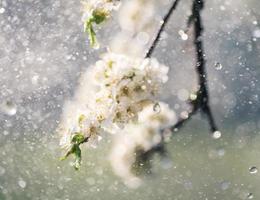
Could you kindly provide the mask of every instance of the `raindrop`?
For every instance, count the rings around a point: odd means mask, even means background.
[[[257,167],[254,166],[250,168],[249,169],[250,174],[256,174],[258,171]]]
[[[16,106],[13,102],[9,101],[6,101],[6,102],[2,104],[0,109],[6,114],[11,116],[15,115],[17,111],[17,107]]]
[[[254,198],[253,193],[248,193],[247,198],[248,199],[253,199]]]
[[[217,62],[215,64],[215,69],[217,70],[221,70],[223,67],[221,63]]]
[[[25,188],[27,184],[24,180],[20,180],[19,179],[18,184],[21,188]]]
[[[213,138],[215,139],[219,139],[221,136],[222,135],[220,131],[215,131],[213,134]]]
[[[157,113],[160,113],[161,109],[160,105],[157,101],[157,103],[155,103],[153,107],[153,111]]]
[[[0,8],[0,14],[3,14],[5,12],[5,8]]]
[[[188,39],[188,35],[184,32],[186,31],[181,30],[178,32],[181,37],[182,40],[186,41]]]

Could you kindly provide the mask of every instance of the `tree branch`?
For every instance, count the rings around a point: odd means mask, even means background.
[[[199,89],[197,92],[197,97],[195,100],[191,100],[190,103],[192,106],[192,110],[189,114],[188,118],[184,119],[180,119],[176,124],[169,128],[173,131],[179,128],[195,114],[196,114],[199,109],[206,117],[207,117],[211,132],[213,133],[218,130],[209,104],[209,95],[207,81],[207,75],[205,67],[205,63],[206,63],[202,37],[203,28],[201,20],[201,15],[200,13],[203,8],[204,4],[204,0],[194,0],[192,8],[192,14],[189,18],[188,23],[188,28],[192,22],[193,23],[194,29],[194,43],[196,51],[196,68],[199,84]]]
[[[168,22],[173,12],[176,8],[178,4],[178,2],[181,0],[175,0],[167,13],[164,17],[160,28],[151,46],[150,45],[150,49],[147,52],[145,58],[149,58],[152,54],[160,39],[162,31],[163,32],[165,28],[165,26]]]
[[[196,51],[196,70],[198,78],[199,85],[199,89],[196,94],[196,98],[188,100],[192,107],[192,109],[187,117],[188,118],[180,118],[177,123],[173,125],[169,128],[171,132],[176,132],[187,122],[200,110],[206,117],[208,121],[210,128],[211,132],[214,133],[218,130],[209,104],[209,99],[210,101],[207,82],[207,75],[205,67],[205,63],[206,63],[204,50],[203,45],[202,35],[203,29],[201,17],[201,12],[203,8],[204,4],[204,0],[193,0],[192,13],[188,20],[187,25],[188,29],[193,23],[194,31],[194,43]],[[165,152],[164,144],[164,133],[163,135],[164,130],[161,131],[162,142],[152,148],[144,154],[150,158],[154,153],[159,153],[161,154]],[[160,37],[160,34],[164,28],[165,24],[164,22],[157,36],[155,41],[148,52],[147,56],[149,57],[152,54],[155,47],[158,42],[158,38]],[[170,11],[167,15],[166,19],[168,20],[171,13],[171,8]],[[173,5],[177,4],[177,0]],[[164,151],[161,151],[162,148]]]

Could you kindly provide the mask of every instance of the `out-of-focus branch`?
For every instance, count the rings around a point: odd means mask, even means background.
[[[176,8],[178,4],[178,2],[181,0],[175,0],[167,13],[164,17],[162,21],[161,27],[160,28],[152,44],[147,52],[145,57],[148,58],[151,56],[160,39],[162,31],[163,32],[165,28],[165,26],[168,22],[173,12]]]

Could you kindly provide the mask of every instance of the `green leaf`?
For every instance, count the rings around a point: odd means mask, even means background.
[[[65,155],[64,157],[60,158],[61,161],[66,159],[69,155],[73,154],[75,158],[75,160],[73,164],[73,165],[75,169],[75,170],[79,170],[81,163],[81,158],[82,160],[81,153],[80,144],[73,144],[66,154]]]
[[[98,47],[98,43],[96,38],[96,34],[93,27],[93,23],[98,24],[99,24],[105,21],[107,17],[108,14],[105,12],[101,10],[95,10],[92,15],[89,19],[85,21],[84,26],[84,32],[87,32],[89,36],[90,45],[93,47]]]
[[[85,140],[85,136],[80,132],[76,132],[73,136],[71,140],[72,143],[75,144],[80,144]]]
[[[77,146],[76,144],[75,148],[75,152],[74,153],[75,157],[74,168],[77,170],[79,170],[81,163],[81,150],[78,144]]]
[[[74,155],[75,159],[73,165],[76,170],[79,170],[81,163],[81,159],[82,159],[81,155],[81,151],[80,146],[86,139],[84,135],[80,132],[76,132],[72,137],[71,142],[71,146],[67,152],[66,152],[65,156],[60,158],[61,162],[62,161],[66,159],[72,154]]]
[[[90,44],[93,48],[96,44],[97,46],[96,34],[93,28],[93,26],[94,18],[89,18],[85,23],[85,27],[84,29],[86,33],[87,31],[89,38]]]
[[[106,20],[107,16],[107,13],[101,10],[95,10],[93,13],[93,19],[96,24],[99,24]]]

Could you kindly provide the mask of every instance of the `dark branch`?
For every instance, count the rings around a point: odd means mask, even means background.
[[[205,67],[205,63],[206,63],[202,37],[203,28],[201,20],[201,12],[203,8],[203,0],[193,0],[192,13],[188,20],[187,25],[188,29],[192,24],[194,28],[194,43],[196,51],[196,70],[198,78],[199,85],[199,89],[196,94],[196,98],[189,101],[192,107],[192,109],[189,113],[188,117],[183,119],[182,117],[177,123],[170,127],[170,131],[175,132],[177,131],[187,122],[200,110],[205,115],[208,120],[211,132],[213,133],[218,130],[209,104],[209,95],[207,81],[207,75]],[[160,153],[162,148],[164,147],[164,130],[162,130],[162,142],[149,150],[144,154],[150,156],[155,153]],[[148,53],[151,52],[148,56],[153,52],[154,46],[152,46]],[[158,39],[154,43],[156,46]],[[170,15],[169,12],[167,16],[171,16]],[[161,36],[156,36],[158,38]],[[168,17],[167,20],[170,18]],[[163,28],[159,29],[162,30]]]
[[[176,8],[178,3],[180,0],[175,0],[167,13],[164,17],[160,28],[151,46],[150,45],[150,49],[147,52],[145,58],[149,58],[152,54],[160,39],[161,35],[161,34],[164,30],[165,26],[169,20],[173,12]]]
[[[213,133],[218,130],[210,107],[209,102],[209,95],[207,81],[207,75],[205,67],[205,63],[206,63],[203,45],[202,36],[203,28],[201,20],[201,15],[200,13],[203,8],[203,0],[194,0],[192,8],[192,15],[189,17],[188,22],[188,29],[193,22],[194,30],[194,43],[196,50],[196,68],[199,84],[199,89],[197,92],[197,97],[195,100],[189,101],[192,106],[192,110],[189,114],[188,118],[184,119],[181,119],[169,129],[174,130],[179,128],[195,114],[196,114],[199,109],[207,118],[210,126],[211,133],[212,132]]]

